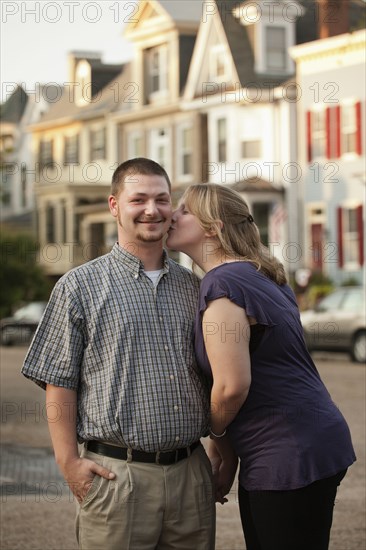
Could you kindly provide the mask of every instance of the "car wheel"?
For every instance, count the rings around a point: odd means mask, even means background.
[[[352,360],[358,363],[366,363],[366,331],[358,331],[354,336],[352,344],[351,351],[350,350]]]
[[[9,346],[13,344],[12,335],[12,329],[7,327],[5,327],[1,330],[0,335],[0,341],[1,345],[5,346]]]

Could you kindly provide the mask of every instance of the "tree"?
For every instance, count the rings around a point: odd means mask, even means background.
[[[51,290],[52,285],[40,267],[37,263],[37,243],[31,236],[24,234],[11,234],[2,232],[0,235],[0,251],[1,255],[0,274],[0,317],[12,314],[15,308],[22,305],[23,302],[48,300]]]

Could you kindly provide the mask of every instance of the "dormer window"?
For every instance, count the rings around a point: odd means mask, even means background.
[[[224,45],[217,45],[212,48],[210,54],[210,81],[220,81],[227,80],[229,77],[230,68],[229,67],[229,56]]]
[[[168,86],[168,80],[167,45],[161,45],[148,49],[146,52],[146,70],[147,96],[148,102],[154,101],[166,97]]]
[[[286,47],[286,31],[284,27],[274,26],[267,26],[265,39],[266,47],[266,53],[267,67],[268,71],[286,71],[286,59],[287,54]]]

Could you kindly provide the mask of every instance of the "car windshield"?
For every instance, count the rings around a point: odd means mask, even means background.
[[[326,297],[320,301],[316,308],[317,310],[322,311],[334,310],[339,309],[344,293],[340,291],[341,292],[335,292]]]
[[[21,308],[14,313],[14,318],[18,320],[23,319],[27,319],[39,321],[41,319],[43,312],[45,308],[45,304],[42,302],[35,302],[27,305]]]
[[[364,311],[364,297],[363,293],[361,289],[354,289],[349,291],[345,294],[344,299],[342,303],[342,311],[359,312]]]

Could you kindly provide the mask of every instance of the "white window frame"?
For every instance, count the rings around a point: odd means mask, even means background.
[[[171,172],[171,130],[163,126],[151,129],[149,133],[149,155],[151,159],[161,164],[169,175]],[[165,151],[163,155],[161,155],[161,151]]]
[[[240,144],[241,152],[240,150],[240,155],[242,159],[258,159],[262,158],[263,150],[263,143],[261,139],[242,139]],[[259,151],[258,155],[253,156],[249,156],[245,155],[243,149],[246,143],[254,143],[259,144]]]
[[[228,122],[227,118],[225,116],[221,116],[216,119],[216,123],[217,143],[217,160],[219,163],[223,163],[227,162],[228,158]],[[225,122],[225,141],[224,139],[225,145],[225,159],[223,160],[220,159],[220,124],[221,120]]]
[[[168,44],[163,44],[149,48],[148,53],[147,65],[148,71],[148,93],[149,101],[153,102],[164,99],[168,96]],[[155,77],[158,77],[158,88],[154,89],[152,82]],[[153,64],[153,55],[157,54],[158,61],[157,66]]]
[[[127,138],[128,159],[129,158],[131,158],[142,157],[143,155],[144,146],[143,141],[143,134],[141,131],[137,130],[132,130],[134,131],[129,132]],[[141,142],[141,152],[137,151],[136,144],[137,140]]]
[[[91,128],[89,134],[89,151],[90,161],[105,160],[107,156],[106,144],[107,142],[106,134],[106,130],[105,126],[99,127]]]
[[[357,156],[357,124],[356,105],[354,101],[341,104],[341,121],[340,125],[341,139],[341,155],[346,157],[353,158]],[[345,150],[349,147],[345,147],[345,145],[348,141],[353,134],[354,146],[353,150]],[[345,119],[345,112],[348,108],[352,114],[352,120],[347,123]]]
[[[342,234],[343,256],[343,269],[353,271],[359,269],[359,234],[357,224],[357,205],[342,205]],[[350,214],[351,210],[354,214],[356,228],[350,228]]]
[[[280,73],[287,72],[288,68],[287,51],[287,43],[288,39],[287,34],[287,28],[284,26],[275,24],[270,26],[268,25],[264,27],[264,51],[266,67],[267,71],[273,73]],[[280,67],[276,66],[270,66],[270,57],[273,52],[273,47],[269,47],[268,40],[269,42],[269,32],[276,30],[274,29],[283,31],[284,47],[282,52],[283,54],[283,66]]]
[[[182,182],[189,182],[193,180],[193,171],[194,173],[193,164],[194,157],[193,144],[193,127],[192,123],[188,122],[187,123],[183,123],[178,126],[176,134],[177,140],[177,147],[176,151],[177,163],[177,178]],[[191,165],[191,172],[187,173],[184,172],[184,159],[185,155],[190,155],[191,159],[190,161]],[[191,142],[186,147],[183,133],[190,130],[191,134]]]
[[[317,109],[311,111],[311,140],[312,160],[316,158],[326,158],[327,137],[326,118],[326,113],[325,109]],[[315,128],[316,116],[319,122],[319,117],[322,117],[322,124]]]
[[[226,48],[224,44],[219,44],[212,47],[210,51],[209,60],[209,73],[211,81],[219,82],[226,81],[231,78],[230,64],[229,59],[229,55]],[[219,74],[218,69],[221,62],[224,70],[222,74]]]
[[[74,164],[77,165],[79,164],[80,148],[80,137],[78,133],[77,134],[65,135],[64,138],[64,152],[63,165],[70,165]],[[76,159],[75,161],[73,158],[74,156]]]

